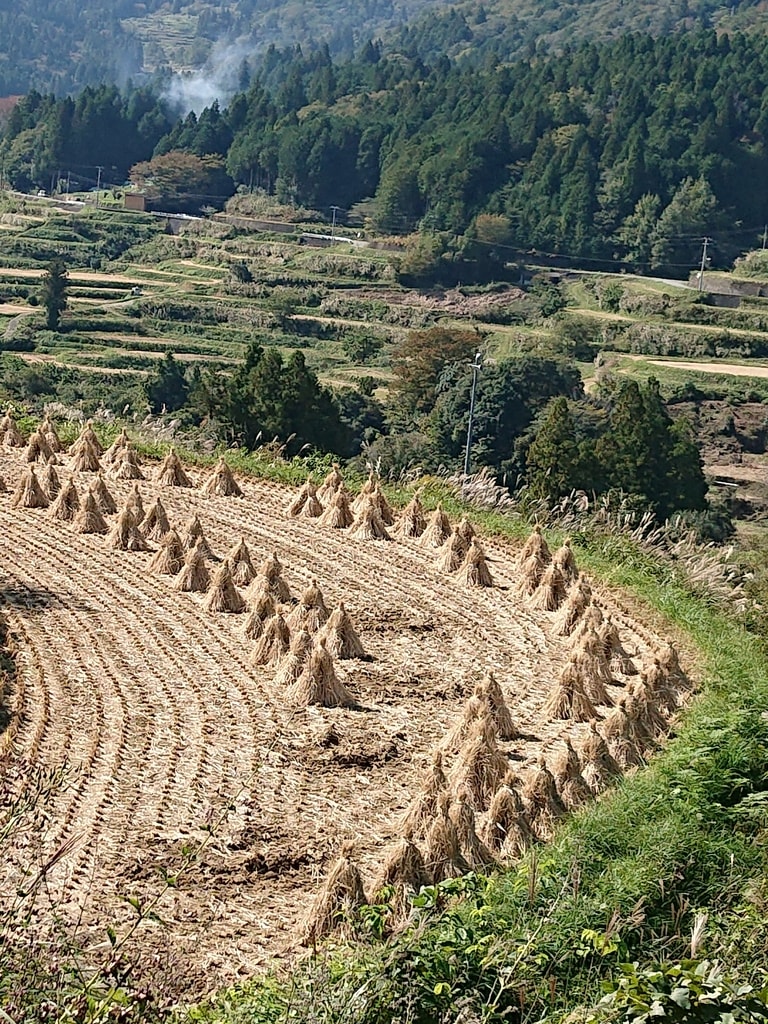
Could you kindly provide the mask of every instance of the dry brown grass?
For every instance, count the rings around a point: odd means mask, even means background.
[[[117,510],[117,505],[114,498],[108,488],[100,473],[97,473],[96,479],[92,481],[89,488],[95,497],[98,507],[102,514],[107,515],[115,514]]]
[[[427,870],[435,882],[461,876],[470,869],[461,852],[456,827],[449,813],[451,798],[448,793],[439,793],[437,800],[437,809],[435,817],[428,829],[425,840],[425,855],[424,859]]]
[[[288,652],[282,660],[275,678],[275,683],[278,687],[287,689],[294,685],[300,677],[308,661],[313,645],[312,636],[305,630],[300,630],[293,635]]]
[[[250,551],[244,537],[242,535],[226,556],[231,566],[233,582],[239,587],[248,587],[254,578],[256,574],[252,561]]]
[[[138,483],[134,483],[126,501],[126,507],[130,509],[133,514],[137,526],[141,526],[145,519],[146,514],[141,493],[139,489]]]
[[[483,715],[470,725],[466,740],[461,749],[450,776],[452,787],[457,792],[463,788],[467,791],[475,807],[479,810],[486,810],[491,799],[509,770],[509,760],[499,749],[496,740],[496,729],[490,716]]]
[[[257,577],[261,576],[266,579],[269,591],[277,603],[288,603],[292,601],[292,597],[290,589],[282,574],[283,567],[276,552],[272,552],[259,566]],[[258,587],[255,578],[251,586],[254,591]]]
[[[96,447],[84,443],[77,451],[74,455],[74,459],[72,467],[75,472],[97,472],[102,469]]]
[[[326,497],[327,505],[318,519],[318,524],[335,529],[345,529],[354,523],[354,517],[350,507],[348,496],[345,489],[340,488]]]
[[[142,523],[142,529],[145,536],[149,541],[162,542],[171,529],[167,514],[161,499],[158,496],[152,503],[147,511]]]
[[[257,665],[277,666],[290,648],[290,631],[279,608],[275,614],[264,622],[263,629],[255,645],[251,655],[252,662]]]
[[[46,413],[41,423],[39,429],[45,438],[52,453],[58,453],[63,451],[63,445],[53,422]]]
[[[459,577],[468,587],[489,588],[493,586],[493,580],[483,548],[477,538],[473,538],[469,549],[466,554],[459,571]]]
[[[568,590],[565,601],[560,608],[555,623],[557,634],[563,636],[569,636],[574,632],[581,618],[584,614],[592,599],[592,589],[587,581],[582,577],[573,583]]]
[[[451,534],[452,530],[451,524],[449,519],[442,509],[442,505],[438,504],[437,508],[433,511],[428,520],[424,531],[421,536],[420,541],[421,544],[428,547],[439,548],[447,541]]]
[[[564,579],[567,585],[573,583],[579,577],[579,572],[574,553],[572,551],[570,538],[566,538],[561,547],[552,555],[552,563],[558,568]]]
[[[56,467],[56,457],[52,455],[41,471],[39,478],[40,483],[45,493],[49,500],[54,500],[61,488],[61,484]]]
[[[507,741],[517,739],[520,733],[514,721],[498,681],[493,673],[489,672],[475,687],[474,696],[481,700],[493,720],[499,739]]]
[[[390,911],[396,923],[402,922],[407,915],[410,895],[419,894],[420,888],[433,884],[433,879],[428,870],[420,850],[410,839],[403,837],[398,840],[385,852],[382,864],[372,887],[372,894],[374,901],[381,898],[383,890],[394,890],[389,897]]]
[[[574,810],[589,800],[592,796],[591,790],[582,775],[582,767],[579,756],[567,737],[564,741],[564,749],[560,750],[552,763],[552,772],[560,799],[567,810]]]
[[[28,463],[33,463],[38,461],[45,462],[54,454],[49,444],[45,435],[38,429],[31,434],[27,446],[25,453],[25,458]]]
[[[349,533],[350,537],[359,540],[391,541],[392,538],[380,516],[377,508],[370,495],[368,495],[358,511]]]
[[[183,547],[187,552],[196,547],[204,557],[211,560],[217,560],[208,542],[203,529],[202,524],[198,516],[194,515],[185,523],[180,535]]]
[[[571,720],[577,722],[584,722],[596,717],[597,713],[593,704],[585,691],[582,678],[573,661],[567,663],[561,671],[557,682],[543,708],[543,715],[549,719]]]
[[[490,804],[483,833],[483,839],[491,851],[501,854],[510,859],[518,859],[535,840],[527,818],[523,801],[518,790],[516,777],[510,773],[505,778],[502,784],[493,797]]]
[[[144,480],[145,476],[141,468],[140,462],[137,453],[132,449],[127,447],[119,450],[114,457],[109,470],[109,474],[113,479],[120,480]]]
[[[448,783],[444,772],[441,752],[437,751],[433,753],[430,766],[421,783],[419,791],[406,810],[401,820],[399,829],[406,837],[419,836],[423,834],[425,829],[437,814],[439,795],[447,791]]]
[[[291,631],[305,630],[311,634],[315,633],[327,622],[329,615],[321,590],[318,585],[316,580],[312,580],[309,586],[303,591],[297,604],[287,617],[287,622]]]
[[[483,841],[479,837],[476,830],[475,813],[466,790],[460,789],[457,794],[455,801],[450,805],[449,815],[455,827],[458,840],[460,853],[472,870],[485,871],[495,864],[495,858]]]
[[[553,561],[544,569],[538,585],[530,600],[531,607],[545,611],[555,611],[562,605],[566,598],[566,580],[557,564]]]
[[[463,538],[457,529],[453,529],[448,539],[439,550],[439,554],[436,564],[438,569],[443,572],[450,573],[457,572],[461,567],[467,552],[467,546]]]

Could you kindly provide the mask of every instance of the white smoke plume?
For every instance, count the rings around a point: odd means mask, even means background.
[[[214,44],[204,66],[197,71],[175,74],[164,92],[164,97],[183,114],[193,111],[197,114],[217,100],[223,108],[239,88],[239,75],[243,60],[252,55],[253,47],[244,41],[228,42],[220,40]]]

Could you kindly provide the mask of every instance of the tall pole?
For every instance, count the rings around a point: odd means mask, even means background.
[[[98,208],[99,202],[99,195],[101,178],[103,167],[98,165],[97,169],[98,173],[97,177],[96,196],[96,205]]]
[[[332,214],[332,221],[331,242],[335,241],[335,233],[336,219],[337,213],[341,208],[338,206],[335,205],[331,206]]]
[[[698,282],[698,291],[703,292],[704,272],[707,260],[707,247],[711,239],[705,236],[703,239],[703,243],[702,256]]]
[[[764,227],[762,242],[762,249],[765,250],[766,248],[766,244],[768,241],[768,223]]]
[[[467,434],[464,464],[464,474],[465,482],[469,475],[470,471],[471,451],[473,421],[477,383],[479,371],[482,366],[482,353],[477,352],[474,360],[471,365],[473,374],[471,392],[469,416]]]

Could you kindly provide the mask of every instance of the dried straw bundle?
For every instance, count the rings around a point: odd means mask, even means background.
[[[449,752],[458,752],[465,742],[474,723],[485,714],[490,717],[491,711],[486,699],[473,694],[463,707],[461,715],[446,735],[440,745],[442,750]]]
[[[141,494],[137,483],[135,483],[126,501],[126,507],[130,508],[136,521],[137,526],[141,525],[145,518],[145,511]]]
[[[603,615],[599,606],[592,601],[585,610],[581,620],[571,634],[573,647],[579,646],[583,641],[586,636],[590,637],[590,643],[603,623]]]
[[[161,542],[169,532],[171,528],[165,509],[159,497],[157,497],[150,506],[143,521],[143,532],[146,538],[153,541]]]
[[[309,476],[289,505],[286,511],[287,515],[292,518],[298,517],[302,512],[306,503],[311,498],[317,501],[317,488]]]
[[[249,608],[259,616],[263,621],[275,614],[276,608],[275,599],[269,588],[269,584],[265,576],[255,576],[246,593],[246,598]]]
[[[372,493],[377,483],[377,477],[374,471],[370,470],[367,481],[363,485],[360,491],[352,503],[352,512],[357,513],[362,506],[366,504],[366,500]]]
[[[409,907],[409,895],[418,894],[421,888],[432,884],[433,880],[426,867],[423,856],[416,845],[407,837],[398,840],[385,854],[381,869],[372,887],[373,899],[377,900],[384,889],[394,890],[389,904],[394,920],[399,921],[406,917]]]
[[[160,542],[160,546],[150,561],[148,568],[152,572],[163,575],[176,576],[181,570],[184,563],[185,554],[178,534],[172,527],[164,536]]]
[[[124,427],[114,441],[104,452],[102,458],[104,465],[111,466],[117,461],[124,451],[130,449],[131,443]]]
[[[60,520],[68,522],[72,522],[80,509],[80,502],[77,490],[71,477],[61,489],[53,504],[50,506],[49,514]]]
[[[381,489],[380,484],[377,482],[370,495],[372,501],[376,508],[380,518],[385,526],[393,526],[395,521],[393,511]]]
[[[552,557],[552,563],[557,566],[567,584],[573,583],[578,577],[579,573],[575,557],[572,550],[570,538],[566,538],[560,548],[556,551]]]
[[[493,672],[488,672],[484,679],[475,686],[474,695],[483,702],[488,711],[497,731],[498,737],[503,740],[513,740],[519,738],[520,733],[514,722],[500,686]]]
[[[293,686],[298,680],[307,664],[313,644],[312,638],[309,633],[304,630],[299,630],[292,638],[288,652],[282,660],[275,678],[276,685],[286,688]]]
[[[468,549],[463,538],[456,527],[452,531],[447,541],[440,550],[436,564],[438,569],[443,572],[450,573],[458,571],[462,565]]]
[[[233,583],[230,563],[225,559],[215,572],[211,585],[204,602],[204,607],[208,612],[220,613],[242,614],[246,609],[246,602]]]
[[[183,547],[188,551],[195,547],[198,547],[203,556],[214,561],[215,557],[206,539],[199,517],[195,515],[185,523],[180,535]]]
[[[253,664],[260,665],[277,666],[288,650],[290,642],[290,631],[281,612],[277,610],[274,615],[265,622],[260,636],[253,650],[251,658]]]
[[[519,565],[521,569],[530,558],[535,558],[541,567],[542,572],[547,564],[551,561],[551,553],[546,541],[542,534],[540,525],[536,524],[521,550],[519,557]]]
[[[481,871],[495,864],[495,858],[484,842],[480,839],[476,831],[475,814],[466,790],[462,788],[458,793],[455,801],[450,805],[449,815],[455,827],[461,854],[471,869]]]
[[[104,534],[108,532],[109,527],[99,508],[93,493],[89,490],[86,494],[80,509],[74,517],[73,526],[75,531],[82,534]]]
[[[491,799],[509,770],[509,763],[507,758],[498,748],[496,741],[496,730],[492,721],[487,715],[483,715],[470,726],[466,740],[461,749],[456,763],[451,774],[451,782],[455,792],[465,786],[475,807],[481,810],[486,809]]]
[[[404,539],[409,538],[420,538],[426,528],[426,518],[425,511],[417,490],[411,500],[405,507],[400,515],[396,529],[397,536]]]
[[[468,549],[476,535],[476,531],[470,521],[465,517],[463,517],[456,528],[457,531],[463,540],[467,549]]]
[[[535,555],[531,555],[525,561],[520,564],[520,574],[516,589],[521,596],[530,598],[536,591],[542,579],[546,565],[541,562]]]
[[[266,579],[269,591],[277,603],[288,603],[292,601],[292,596],[288,585],[281,575],[283,567],[276,553],[272,552],[260,565],[257,576],[250,587],[255,593],[261,585],[257,581],[260,576]]]
[[[628,714],[635,724],[637,738],[642,742],[643,746],[652,746],[657,740],[668,732],[669,725],[666,719],[659,710],[655,696],[649,690],[641,678],[629,685],[625,706]]]
[[[40,425],[39,430],[45,438],[51,451],[55,453],[63,451],[63,446],[54,424],[47,412]]]
[[[304,590],[297,604],[287,619],[289,627],[292,631],[305,630],[312,634],[327,622],[329,615],[322,593],[316,581],[312,580],[310,586]]]
[[[227,555],[231,568],[233,582],[240,587],[247,587],[255,577],[256,573],[251,558],[249,549],[242,535],[239,540],[233,547]]]
[[[114,479],[125,480],[144,480],[145,476],[141,468],[137,454],[133,449],[126,448],[119,451],[113,461],[111,467],[110,474]]]
[[[681,702],[680,694],[678,690],[673,684],[669,675],[663,667],[658,657],[654,657],[650,662],[644,665],[641,674],[641,678],[646,689],[653,697],[658,706],[665,709],[671,715],[676,711]]]
[[[410,837],[422,834],[425,827],[437,815],[438,796],[447,790],[448,784],[442,765],[442,754],[439,750],[433,753],[431,764],[423,779],[421,787],[417,795],[410,803],[403,816],[399,825],[399,829],[405,836]]]
[[[590,604],[592,597],[592,589],[582,576],[570,586],[565,601],[561,606],[555,621],[556,634],[563,636],[568,636],[572,634],[581,618]]]
[[[243,497],[243,491],[235,479],[230,467],[222,456],[217,462],[212,475],[206,480],[202,487],[203,493],[209,496],[234,497]]]
[[[340,472],[338,463],[333,463],[332,469],[327,475],[317,491],[317,496],[321,502],[327,502],[344,487],[344,483],[343,478]]]
[[[187,488],[193,488],[193,483],[185,471],[181,461],[172,446],[166,456],[162,461],[155,473],[155,480],[163,486],[171,486]]]
[[[470,869],[461,852],[456,827],[449,814],[451,799],[449,793],[439,793],[437,801],[437,813],[427,832],[425,842],[425,863],[427,871],[438,882],[464,874]]]
[[[25,443],[10,409],[10,407],[0,422],[0,436],[5,447],[24,447]]]
[[[601,624],[597,631],[605,656],[611,671],[625,675],[637,675],[637,670],[628,653],[623,647],[617,627],[610,616]]]
[[[93,429],[92,420],[88,420],[75,441],[69,449],[69,455],[78,455],[82,449],[88,448],[95,452],[97,458],[100,458],[103,453],[103,448],[96,434]]]
[[[592,794],[582,774],[582,767],[577,753],[567,737],[564,742],[566,748],[556,756],[553,766],[553,775],[558,793],[565,807],[569,810],[574,810],[590,799]]]
[[[99,457],[97,450],[94,446],[87,444],[83,444],[74,454],[73,470],[77,472],[98,472],[101,468]]]
[[[312,705],[327,707],[352,707],[354,702],[349,692],[336,674],[333,660],[321,641],[314,646],[300,675],[287,694],[290,702],[301,707]]]
[[[344,602],[340,602],[338,607],[331,614],[320,632],[319,637],[322,641],[333,658],[339,660],[344,660],[356,658],[361,659],[367,658],[364,647],[347,611]]]
[[[196,545],[186,552],[183,565],[174,581],[174,589],[184,592],[206,593],[210,585],[210,574],[205,561],[205,556],[200,544]]]
[[[348,496],[343,487],[325,497],[328,503],[318,519],[319,524],[335,529],[344,529],[353,524],[354,517],[350,507]]]
[[[130,508],[126,506],[120,512],[116,521],[112,526],[107,536],[107,546],[114,550],[137,551],[147,551],[148,547],[138,527],[133,513]]]
[[[365,540],[391,541],[392,539],[379,515],[378,511],[370,496],[366,496],[366,500],[359,510],[350,531],[350,536],[356,539]]]
[[[39,508],[43,509],[49,507],[49,500],[42,488],[35,473],[34,467],[30,465],[23,473],[11,498],[11,506],[15,508]]]
[[[572,652],[569,661],[577,674],[584,692],[592,703],[607,706],[613,706],[613,699],[608,691],[607,686],[615,682],[613,678],[602,646],[595,634],[586,634]]]
[[[495,852],[502,852],[511,859],[519,858],[534,840],[527,818],[523,802],[517,789],[515,776],[509,773],[491,800],[485,827],[483,831],[483,838],[489,849]]]
[[[554,778],[548,768],[544,758],[540,757],[536,766],[530,771],[522,790],[522,798],[533,833],[541,840],[546,841],[551,837],[556,820],[565,814],[566,810],[558,794]]]
[[[100,473],[98,473],[95,480],[92,481],[89,489],[93,493],[100,511],[107,516],[116,513],[117,506],[115,501]]]
[[[688,689],[690,684],[688,678],[684,672],[680,664],[678,652],[671,642],[668,639],[660,648],[657,655],[657,659],[663,671],[667,673],[671,683],[682,689]]]
[[[37,461],[46,462],[53,454],[47,439],[39,428],[31,434],[26,448],[25,457],[27,463],[32,463]]]
[[[635,724],[627,713],[626,703],[627,695],[622,695],[617,702],[616,706],[605,719],[602,728],[602,733],[612,756],[621,768],[625,769],[643,763],[640,746],[638,745]]]
[[[473,538],[470,546],[459,570],[460,579],[468,586],[473,587],[489,588],[493,586],[493,580],[487,563],[485,554],[477,538]]]
[[[611,754],[605,740],[598,731],[596,722],[593,718],[589,724],[589,731],[581,746],[582,775],[588,787],[593,794],[597,795],[609,786],[614,779],[622,774],[621,767]]]
[[[578,670],[572,662],[568,662],[561,671],[558,681],[543,708],[543,714],[549,719],[559,719],[583,722],[595,717],[597,713],[595,708],[584,689],[581,676]]]
[[[4,479],[4,478],[0,477],[0,493],[7,493],[8,489],[8,488]]]
[[[440,504],[436,508],[430,516],[425,529],[420,538],[420,543],[427,547],[440,548],[451,535],[452,530],[450,521],[447,515],[444,513]]]
[[[316,946],[318,941],[337,929],[347,932],[346,937],[351,937],[350,923],[356,910],[367,902],[360,872],[350,858],[353,848],[352,843],[343,843],[341,851],[341,855],[334,864],[311,910],[303,930],[302,941],[304,945]]]
[[[566,598],[566,580],[558,566],[553,561],[545,568],[538,585],[530,600],[531,607],[545,611],[555,611],[562,605]]]
[[[43,468],[40,475],[40,483],[49,500],[53,500],[59,492],[61,488],[61,483],[56,468],[56,460],[55,456],[51,456],[46,464]]]

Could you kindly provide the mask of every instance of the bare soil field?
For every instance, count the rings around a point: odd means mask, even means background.
[[[523,738],[500,744],[511,765],[523,772],[542,753],[553,753],[565,735],[578,740],[589,726],[544,718],[541,709],[570,649],[570,640],[555,635],[552,613],[533,610],[516,592],[515,550],[491,539],[486,545],[495,584],[492,589],[471,589],[436,568],[436,553],[414,541],[359,541],[309,520],[290,520],[284,512],[295,491],[279,485],[241,480],[244,498],[207,497],[200,490],[163,487],[151,480],[139,484],[145,507],[159,493],[175,527],[197,513],[214,553],[222,557],[243,535],[256,562],[276,550],[294,596],[316,579],[330,608],[345,601],[369,659],[337,662],[337,672],[357,701],[356,709],[292,708],[275,682],[275,670],[253,665],[241,615],[208,613],[200,596],[174,591],[171,578],[148,572],[149,554],[109,550],[103,536],[81,535],[45,510],[12,509],[9,494],[0,494],[0,580],[20,666],[11,701],[11,726],[0,742],[0,796],[25,788],[35,767],[65,769],[37,829],[23,831],[0,869],[0,889],[19,883],[21,872],[60,852],[40,898],[38,926],[45,929],[53,908],[92,943],[104,943],[106,924],[125,925],[134,913],[125,898],[150,898],[164,889],[162,872],[174,873],[184,864],[183,849],[206,841],[204,851],[164,894],[144,942],[179,955],[179,988],[192,994],[250,975],[258,966],[295,951],[297,931],[328,867],[347,838],[355,842],[355,857],[369,882],[398,831],[398,818],[417,791],[432,750],[456,721],[477,681],[490,669],[496,675]],[[617,622],[625,648],[637,659],[656,649],[662,638],[633,619],[620,600],[595,585],[595,597]],[[21,450],[0,449],[0,473],[12,491],[24,467]],[[120,507],[133,485],[105,478]],[[93,474],[73,474],[82,497]],[[64,481],[72,461],[62,456],[59,474]],[[196,484],[208,474],[192,470]]]

